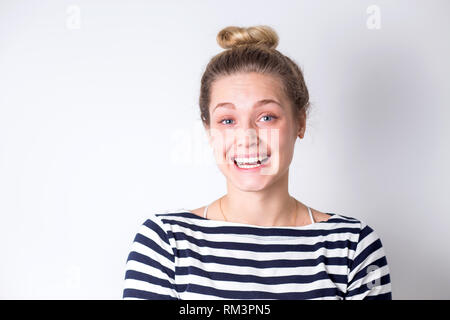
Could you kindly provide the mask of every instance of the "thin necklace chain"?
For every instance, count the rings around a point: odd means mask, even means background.
[[[294,198],[295,204],[295,216],[294,225],[296,225],[298,213],[297,207],[298,205],[296,200]],[[225,220],[225,221],[229,222],[228,221],[222,209],[221,202],[223,197],[221,197],[219,201],[220,210],[222,215]]]
[[[220,208],[223,218],[224,216],[225,221],[229,222],[228,221],[226,217],[223,212],[222,208],[221,203],[223,197],[221,197],[219,201]]]

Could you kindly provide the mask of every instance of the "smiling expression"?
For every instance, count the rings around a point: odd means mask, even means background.
[[[253,191],[263,188],[286,173],[292,160],[294,148],[297,137],[303,138],[304,132],[304,117],[294,121],[292,106],[282,89],[281,81],[275,77],[258,73],[241,73],[222,77],[212,83],[211,92],[209,138],[220,170],[232,183],[240,188]],[[250,165],[237,166],[235,160],[236,156],[241,162],[254,162],[267,157],[269,158],[263,164],[254,168]]]

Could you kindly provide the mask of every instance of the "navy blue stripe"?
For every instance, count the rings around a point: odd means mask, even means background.
[[[352,290],[347,292],[346,297],[350,297],[364,293],[371,290],[377,289],[378,286],[373,286],[371,289],[369,286],[369,282],[368,284],[364,284]],[[380,282],[379,284],[380,286],[383,285],[390,283],[390,276],[388,273],[380,278],[378,278]],[[374,285],[374,282],[372,282],[372,285]]]
[[[337,215],[340,217],[344,218],[348,220],[352,220],[350,221],[345,221],[351,223],[351,221],[358,223],[359,223],[361,222],[357,219],[356,218],[343,215]],[[340,219],[341,221],[343,220],[341,219]]]
[[[131,251],[128,257],[127,261],[132,260],[140,262],[146,265],[151,266],[162,271],[163,272],[169,277],[173,279],[174,279],[175,275],[175,271],[168,268],[157,261],[147,256],[134,251]]]
[[[206,227],[198,225],[198,221],[212,221],[189,212],[155,214],[157,220],[148,219],[143,224],[159,236],[154,241],[138,232],[134,241],[148,247],[152,253],[150,257],[135,251],[130,252],[127,261],[134,260],[162,271],[164,275],[159,277],[134,270],[126,270],[125,279],[135,279],[170,289],[174,293],[190,292],[228,299],[312,299],[329,297],[333,298],[340,297],[344,299],[363,294],[370,294],[371,288],[365,284],[346,293],[342,292],[336,287],[317,289],[315,282],[319,280],[328,279],[335,284],[347,284],[347,288],[360,279],[367,276],[369,266],[376,266],[380,268],[388,265],[385,255],[368,265],[367,261],[373,253],[382,247],[381,239],[375,237],[374,230],[366,225],[361,229],[361,221],[352,217],[333,214],[327,221],[316,222],[324,227],[315,229],[307,228],[263,227],[225,223],[215,227],[205,223]],[[125,288],[122,297],[132,297],[144,299],[177,299],[168,295],[143,290]],[[267,253],[285,253],[285,259],[257,260],[233,257],[227,250],[248,251],[262,257]],[[305,284],[308,291],[303,292],[291,292],[273,293],[272,285]],[[175,284],[176,276],[193,275],[205,279],[207,285],[201,285],[193,279],[186,284]],[[293,275],[286,275],[287,269],[297,267],[320,267],[315,274],[305,275],[301,271]],[[191,258],[199,261],[199,266],[189,265],[185,267],[174,266],[175,258]],[[223,290],[214,285],[215,281],[235,282],[240,284],[238,290]],[[228,266],[251,267],[257,269],[250,274],[230,273]],[[194,245],[203,248],[211,249],[210,253],[216,253],[213,249],[222,249],[226,253],[220,256],[212,254],[202,255],[193,248]],[[246,235],[265,237],[281,237],[273,242],[263,241],[247,242]],[[204,239],[203,234],[223,234],[230,241],[214,241]],[[391,300],[393,294],[389,293],[363,297],[368,300],[383,299]],[[277,272],[270,276],[261,276],[258,269],[277,268]],[[249,284],[267,285],[266,291],[250,291]],[[326,257],[331,254],[328,249],[343,249],[342,257]],[[163,257],[172,262],[175,269],[165,267],[158,260]],[[371,235],[375,241],[361,249],[361,242]],[[282,237],[299,238],[296,244],[281,242]],[[203,270],[204,263],[214,263],[218,265],[212,271]],[[390,275],[379,277],[380,285],[390,284]],[[300,237],[315,237],[313,244],[305,244]],[[349,282],[347,278],[347,270],[354,271],[361,268]],[[184,241],[187,249],[177,250],[176,241]],[[340,266],[336,274],[330,273],[327,266]],[[316,258],[305,259],[312,251],[322,254]],[[352,261],[347,255],[352,250],[357,253]],[[190,231],[199,232],[200,237],[193,236]],[[291,259],[294,253],[300,254],[298,259]],[[174,220],[175,217],[184,217],[185,221]],[[162,246],[163,241],[171,251]],[[186,228],[186,232],[182,232],[181,227]]]
[[[197,220],[210,221],[215,221],[210,219],[199,216],[191,212],[177,212],[173,213],[159,213],[154,215],[161,218],[161,220],[168,220],[166,218],[176,217],[180,217]],[[338,223],[350,223],[359,224],[362,222],[357,219],[353,217],[350,217],[342,215],[338,215],[334,213],[325,213],[331,216],[325,221],[316,222],[315,224]],[[282,231],[284,230],[276,227],[271,228],[261,227],[264,229],[277,229]],[[254,228],[254,227],[258,228],[258,226],[251,226],[248,228]],[[283,229],[286,230],[288,229]]]
[[[313,252],[323,248],[327,249],[348,248],[350,242],[349,240],[327,241],[322,241],[311,244],[266,244],[238,242],[214,241],[196,238],[181,232],[174,232],[173,234],[176,241],[185,240],[199,247],[205,247],[219,249],[238,250],[258,252],[284,252],[288,251],[293,252]],[[354,246],[356,246],[356,242],[354,242]]]
[[[175,216],[196,219],[198,220],[211,221],[211,219],[201,217],[191,212],[186,211],[184,212],[162,213],[154,214],[157,216],[162,218],[165,217],[173,217]],[[353,217],[349,217],[342,215],[338,215],[334,213],[325,213],[331,216],[330,217],[327,221],[317,222],[319,223],[323,223],[339,221],[344,222],[353,223],[360,223],[360,221]],[[344,220],[340,218],[344,218],[346,220]]]
[[[323,229],[282,229],[274,227],[275,228],[258,228],[242,226],[219,226],[217,227],[203,226],[176,220],[166,219],[162,219],[163,222],[172,225],[177,225],[194,231],[198,231],[207,234],[219,234],[219,233],[248,235],[265,236],[295,237],[308,237],[327,236],[331,234],[342,233],[347,232],[357,234],[361,231],[359,226],[353,228],[348,227],[334,228],[329,230]],[[359,222],[345,221],[344,222],[359,224]],[[331,217],[328,221],[320,222],[318,223],[330,223]]]
[[[224,281],[257,283],[267,285],[290,284],[304,284],[313,282],[319,280],[328,279],[332,278],[333,283],[341,283],[346,284],[346,275],[339,275],[329,274],[324,271],[317,272],[316,274],[306,275],[299,274],[295,275],[277,276],[260,276],[245,274],[235,274],[223,272],[218,272],[206,271],[197,267],[192,266],[188,267],[180,267],[176,270],[178,275],[186,274],[192,274],[214,280]]]
[[[182,293],[186,291],[189,285],[190,284],[175,284],[175,288],[178,293]]]
[[[368,268],[371,266],[376,266],[379,268],[381,268],[387,265],[387,261],[385,256],[383,256],[366,266],[361,270],[356,273],[353,278],[348,285],[349,286],[353,283],[366,276],[373,270]]]
[[[167,234],[157,223],[150,219],[147,219],[144,223],[144,225],[158,234],[159,238],[165,242],[169,245],[170,245]]]
[[[191,212],[176,212],[172,213],[160,213],[155,215],[161,218],[161,219],[166,218],[176,217],[180,217],[199,220],[208,221],[213,221],[213,220],[199,216]],[[353,217],[349,217],[342,215],[338,215],[334,213],[325,213],[331,216],[326,220],[328,221],[322,221],[314,223],[317,224],[321,224],[341,222],[348,223],[354,223],[358,224],[361,223],[359,220]],[[257,227],[259,226],[250,226],[250,228]],[[271,229],[278,229],[280,228],[274,227]],[[262,227],[262,228],[266,229],[266,227]]]
[[[174,255],[170,253],[165,250],[158,244],[154,241],[139,233],[137,233],[135,238],[134,241],[141,244],[146,246],[157,253],[165,257],[169,260],[173,262],[175,261]]]
[[[170,289],[174,289],[174,285],[171,284],[168,280],[159,278],[148,274],[133,270],[127,270],[125,274],[125,279],[131,279],[143,281],[152,284],[161,286]]]
[[[250,230],[246,227],[225,226],[217,227],[207,227],[196,225],[194,225],[180,221],[169,220],[164,222],[168,223],[206,234],[221,234],[252,235],[263,237],[270,237],[274,236],[283,237],[317,237],[321,236],[323,237],[336,234],[349,233],[357,234],[361,231],[359,227],[351,228],[347,227],[335,228],[329,230],[321,229],[301,230],[303,229],[295,230],[291,229],[287,230],[283,233],[275,232],[272,233],[268,230],[264,230],[256,229]]]
[[[365,300],[392,300],[392,292],[388,292],[386,293],[380,294],[373,296],[367,296],[362,299]]]
[[[326,297],[328,296],[332,297],[339,296],[343,297],[344,294],[336,288],[332,288],[320,289],[303,292],[292,292],[276,293],[261,291],[244,291],[222,290],[196,284],[191,284],[187,287],[189,292],[204,294],[229,299],[268,299],[297,300],[309,299]]]
[[[178,300],[177,298],[167,295],[163,295],[151,292],[144,291],[142,290],[132,289],[126,288],[128,289],[124,289],[123,296],[123,298],[137,298],[149,300]]]
[[[226,265],[243,266],[258,268],[294,267],[311,266],[316,266],[322,263],[325,265],[339,265],[343,266],[347,264],[347,257],[328,257],[321,255],[314,259],[301,259],[295,260],[291,259],[287,259],[265,260],[261,261],[249,259],[217,256],[213,255],[202,255],[195,251],[188,249],[179,250],[179,258],[192,257],[204,263],[212,263],[223,264],[225,268]],[[178,267],[176,267],[176,272],[178,275]]]
[[[375,231],[369,226],[367,224],[360,232],[359,241],[357,242],[360,242],[366,237],[373,232]]]
[[[370,255],[376,253],[374,252],[383,247],[379,238],[372,243],[368,246],[356,256],[351,264],[351,267],[349,273],[350,273],[354,270],[370,256]]]

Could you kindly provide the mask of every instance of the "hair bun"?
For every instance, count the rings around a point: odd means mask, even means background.
[[[274,50],[278,46],[279,38],[275,30],[268,26],[264,25],[259,26],[245,27],[229,26],[223,29],[218,33],[217,37],[217,41],[220,46],[225,49],[233,48],[244,45],[262,45]]]

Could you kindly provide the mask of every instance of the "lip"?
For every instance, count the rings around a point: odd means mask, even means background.
[[[233,167],[239,171],[242,172],[254,172],[258,171],[262,168],[264,168],[270,165],[271,157],[269,154],[268,159],[268,160],[264,162],[265,163],[257,167],[253,168],[242,168],[238,167],[236,163],[233,158]]]
[[[232,159],[233,161],[237,158],[258,158],[262,155],[260,154],[251,154],[247,155],[236,155],[231,157],[231,161]],[[268,154],[263,154],[264,158],[266,157],[270,157],[272,155]]]

